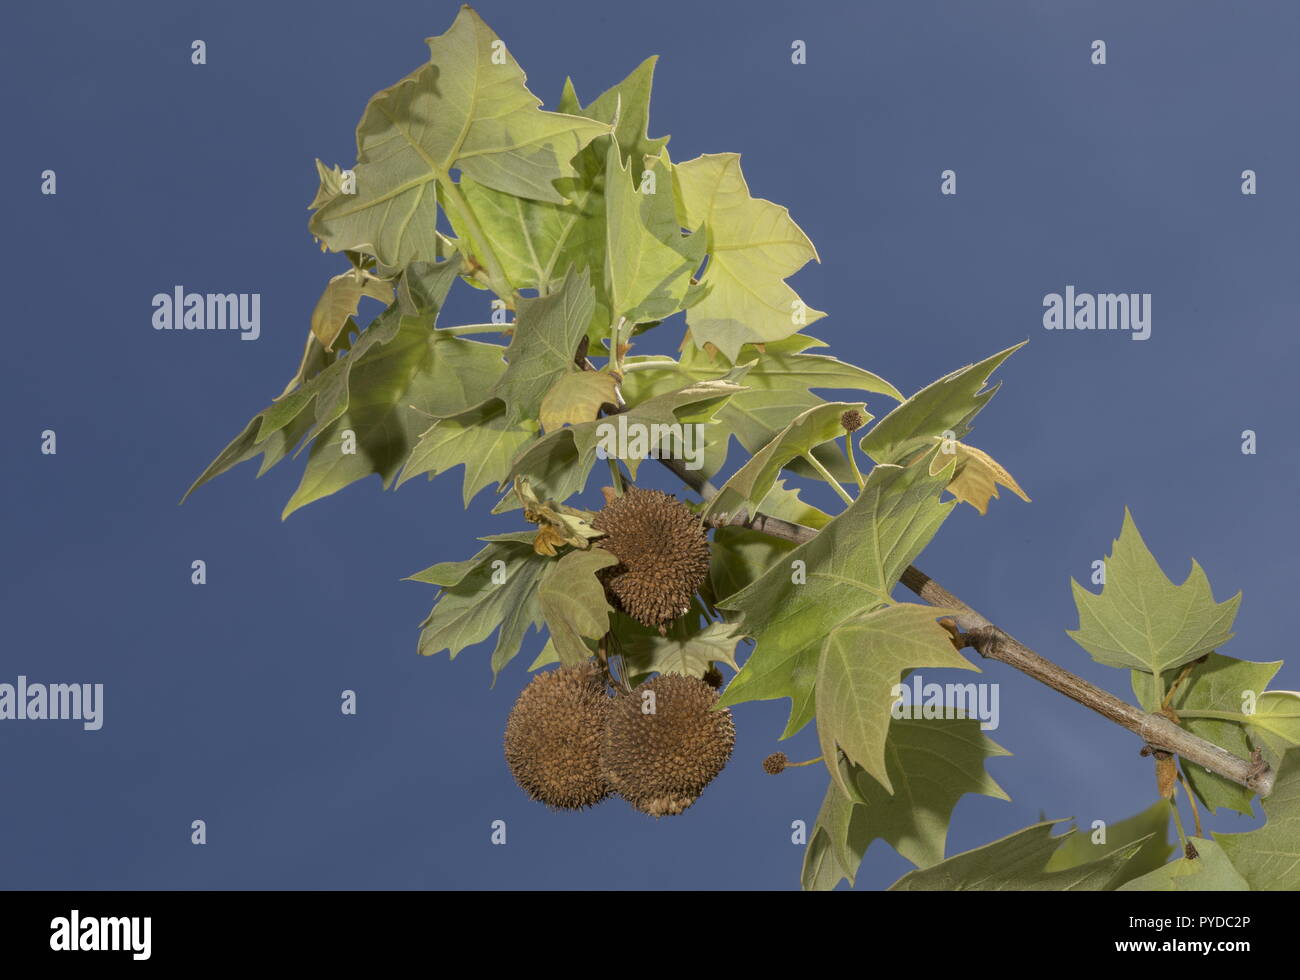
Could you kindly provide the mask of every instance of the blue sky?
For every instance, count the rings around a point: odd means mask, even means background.
[[[9,801],[0,814],[7,888],[797,888],[801,849],[790,842],[791,821],[814,821],[827,779],[818,766],[767,777],[758,762],[777,747],[800,759],[819,753],[811,729],[778,747],[786,702],[742,705],[733,762],[688,814],[656,822],[614,802],[582,814],[551,814],[516,789],[501,757],[501,730],[540,637],[489,688],[488,647],[421,659],[414,645],[433,590],[398,579],[437,561],[469,557],[480,535],[502,531],[485,495],[462,513],[459,475],[383,494],[373,478],[279,521],[302,464],[284,463],[256,483],[249,463],[176,505],[192,478],[292,374],[320,287],[344,262],[317,249],[306,230],[316,158],[351,163],[356,122],[368,97],[421,63],[424,37],[445,31],[458,9],[450,2],[355,4],[48,3],[14,8],[0,46],[10,115],[3,177],[10,318],[4,403],[4,555],[0,681],[104,682],[104,729],[50,722],[0,725]],[[649,134],[672,134],[672,158],[740,151],[752,193],[788,206],[822,256],[791,282],[826,317],[807,331],[905,391],[1027,338],[969,439],[1014,472],[1034,503],[1003,496],[983,518],[962,506],[917,564],[1037,651],[1127,698],[1127,678],[1093,662],[1063,632],[1078,623],[1068,585],[1107,552],[1127,506],[1166,572],[1181,582],[1195,556],[1221,598],[1245,594],[1227,655],[1269,661],[1288,655],[1298,468],[1286,433],[1294,410],[1298,131],[1290,95],[1300,87],[1294,4],[1058,3],[529,3],[486,0],[476,8],[506,42],[549,107],[569,73],[585,103],[652,54],[660,55]],[[1153,802],[1154,779],[1136,738],[1000,664],[986,664],[986,679],[1001,683],[1002,726],[990,735],[1013,754],[989,765],[1014,802],[967,796],[957,807],[948,852],[975,846],[1048,816],[1120,820]],[[261,293],[262,337],[154,331],[149,299],[179,284],[196,291]],[[1152,338],[1043,330],[1042,296],[1065,289],[1152,293]],[[858,886],[882,888],[909,867],[882,842],[866,858]],[[485,320],[483,295],[460,287],[444,323]],[[641,351],[671,350],[681,333],[666,326]],[[358,716],[338,713],[342,689],[358,691]],[[1255,822],[1221,812],[1215,829],[1244,830]],[[1300,666],[1289,665],[1273,687],[1300,689]],[[956,170],[958,195],[939,195],[939,174]],[[506,820],[509,844],[489,844],[491,821]],[[57,456],[39,454],[43,429],[57,430]],[[39,174],[57,171],[58,195],[40,195]],[[208,64],[189,64],[192,39],[206,40]],[[207,821],[208,845],[190,845],[192,820]],[[1240,194],[1242,170],[1258,172],[1259,194]],[[192,560],[208,563],[208,585],[190,585]],[[1106,40],[1108,64],[1090,64],[1092,40]],[[790,64],[792,40],[807,42],[808,64]],[[1240,453],[1242,430],[1257,432],[1258,453]]]

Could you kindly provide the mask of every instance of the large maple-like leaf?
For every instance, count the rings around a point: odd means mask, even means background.
[[[480,402],[490,381],[502,374],[501,347],[439,333],[423,318],[402,317],[397,333],[388,343],[371,348],[357,358],[347,378],[346,408],[316,435],[301,481],[283,512],[283,516],[373,474],[379,474],[385,488],[389,487],[431,419],[457,414]]]
[[[414,263],[400,274],[396,300],[357,337],[346,330],[338,337],[337,351],[329,352],[312,336],[302,363],[291,386],[253,419],[198,478],[185,495],[244,460],[263,455],[259,476],[288,455],[303,438],[314,439],[343,415],[349,404],[353,370],[364,363],[373,384],[376,361],[385,360],[389,368],[406,361],[421,338],[451,340],[442,335],[433,336],[432,325],[457,274],[458,262],[448,261],[437,263]],[[457,410],[464,407],[456,399],[482,399],[471,390],[478,386],[489,387],[504,368],[499,347],[459,340],[455,343],[433,349],[446,356],[445,392],[439,400]],[[404,352],[402,357],[385,357],[387,347],[394,343]]]
[[[718,607],[741,613],[743,630],[757,641],[757,647],[723,694],[722,705],[789,697],[793,703],[784,738],[802,728],[815,714],[813,693],[822,641],[835,627],[860,614],[890,602],[890,593],[903,571],[920,553],[956,503],[938,499],[950,475],[949,470],[932,477],[924,468],[881,465],[873,469],[857,499],[824,527],[816,537],[796,548],[746,588],[720,601]],[[804,570],[807,578],[793,573],[796,567]]]
[[[987,759],[1009,754],[980,731],[978,720],[968,718],[894,720],[890,725],[886,757],[890,783],[896,788],[894,794],[844,758],[839,759],[805,855],[803,887],[809,890],[829,890],[845,877],[852,885],[857,869],[873,840],[884,840],[908,860],[922,868],[942,862],[953,809],[964,794],[974,793],[1008,801],[1009,797],[984,768]]]
[[[1231,626],[1240,601],[1240,593],[1221,603],[1215,603],[1206,574],[1194,560],[1186,582],[1178,586],[1167,578],[1141,537],[1127,508],[1121,531],[1105,563],[1106,577],[1101,594],[1090,593],[1076,582],[1071,583],[1080,618],[1079,629],[1067,632],[1098,662],[1117,667],[1135,669],[1157,675],[1183,665],[1219,647],[1232,637]]]
[[[935,619],[946,611],[930,606],[900,602],[868,612],[834,628],[823,642],[816,683],[817,724],[825,758],[832,759],[837,747],[889,792],[894,793],[886,762],[886,744],[891,727],[892,707],[898,699],[895,689],[906,670],[919,667],[963,669],[979,672],[979,668],[954,649],[951,636]],[[839,777],[838,768],[830,768],[833,779]],[[848,795],[853,791],[842,783],[840,789]]]
[[[650,139],[647,134],[649,102],[656,60],[653,56],[583,109],[571,81],[567,81],[558,105],[560,111],[614,127],[609,137],[597,137],[571,161],[576,175],[559,180],[555,186],[568,199],[563,203],[527,200],[483,186],[468,178],[462,178],[461,187],[485,234],[490,238],[508,279],[515,289],[533,288],[547,294],[570,265],[590,272],[599,291],[603,294],[606,241],[605,178],[609,145],[614,143],[631,172],[632,182],[639,182],[647,159],[659,155],[668,138]],[[592,341],[606,339],[613,319],[607,299],[600,294],[593,317]],[[673,188],[666,187],[669,207]],[[674,226],[673,235],[680,240],[680,229]]]
[[[686,314],[693,338],[700,347],[709,342],[735,363],[742,344],[776,341],[788,337],[826,314],[806,306],[785,280],[811,260],[819,260],[812,242],[791,218],[787,209],[766,200],[753,198],[741,171],[738,153],[708,154],[674,165],[683,226],[695,231],[702,228],[707,232],[709,260],[700,284],[708,291]]]
[[[400,267],[417,259],[433,260],[438,253],[436,225],[439,184],[450,185],[453,168],[479,184],[519,198],[561,203],[565,199],[553,184],[558,179],[576,175],[569,162],[590,140],[609,131],[609,126],[581,116],[541,111],[540,102],[526,87],[524,73],[506,52],[498,37],[470,7],[464,5],[447,33],[427,39],[431,61],[370,99],[357,130],[356,194],[345,194],[323,181],[309,229],[332,250],[360,250],[375,255],[385,266]],[[454,226],[461,217],[455,204],[448,201]]]

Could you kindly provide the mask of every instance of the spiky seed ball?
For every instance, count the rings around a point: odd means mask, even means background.
[[[663,673],[614,700],[608,713],[601,748],[601,759],[610,787],[637,809],[656,817],[678,814],[690,806],[727,763],[734,745],[735,731],[730,710],[710,711],[718,698],[717,692],[700,678]]]
[[[538,674],[521,692],[509,716],[504,739],[506,760],[517,782],[530,797],[557,809],[578,809],[598,803],[611,793],[600,764],[600,745],[605,713],[612,700],[606,695],[602,672],[592,661],[576,666],[563,667]]]
[[[697,516],[673,496],[656,490],[630,488],[623,496],[612,499],[592,520],[592,526],[606,534],[595,543],[617,556],[619,563],[598,572],[614,604],[643,625],[666,632],[666,625],[688,611],[693,597],[709,573],[710,551],[706,530]]]
[[[841,416],[841,425],[844,430],[849,433],[855,432],[864,425],[865,419],[862,413],[856,409],[851,409],[844,412]]]
[[[774,775],[779,774],[784,771],[789,761],[788,756],[783,752],[777,752],[770,755],[764,759],[762,765],[765,772]]]

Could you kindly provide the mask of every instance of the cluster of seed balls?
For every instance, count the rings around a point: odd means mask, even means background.
[[[663,673],[616,697],[608,695],[603,670],[593,661],[539,673],[521,693],[508,719],[505,736],[505,757],[516,780],[530,797],[558,809],[583,809],[616,794],[641,811],[656,817],[678,814],[691,805],[729,761],[736,735],[729,710],[714,710],[718,692],[706,679]],[[606,535],[596,543],[620,559],[600,576],[612,603],[642,624],[665,633],[668,624],[686,612],[709,570],[709,546],[704,527],[683,503],[660,491],[633,489],[609,501],[591,524]]]
[[[530,797],[557,809],[581,809],[618,794],[636,809],[656,817],[679,814],[694,803],[729,760],[736,735],[729,710],[712,710],[718,693],[703,679],[677,674],[662,674],[615,698],[607,695],[602,670],[591,661],[579,665],[554,669],[537,675],[521,694],[507,722],[504,752],[515,779]]]

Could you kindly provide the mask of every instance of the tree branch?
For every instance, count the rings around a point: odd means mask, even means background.
[[[1140,736],[1146,746],[1174,753],[1266,797],[1272,791],[1275,773],[1261,758],[1245,760],[1182,728],[1164,715],[1148,713],[1118,698],[1029,649],[915,567],[910,565],[902,574],[901,583],[928,604],[954,610],[957,623],[965,631],[962,639],[984,657],[1005,663]],[[816,536],[816,529],[756,512],[753,516],[722,515],[708,522],[712,527],[731,526],[745,527],[800,544]],[[707,500],[716,494],[716,488],[698,472],[686,469],[682,460],[662,459],[662,463]]]

